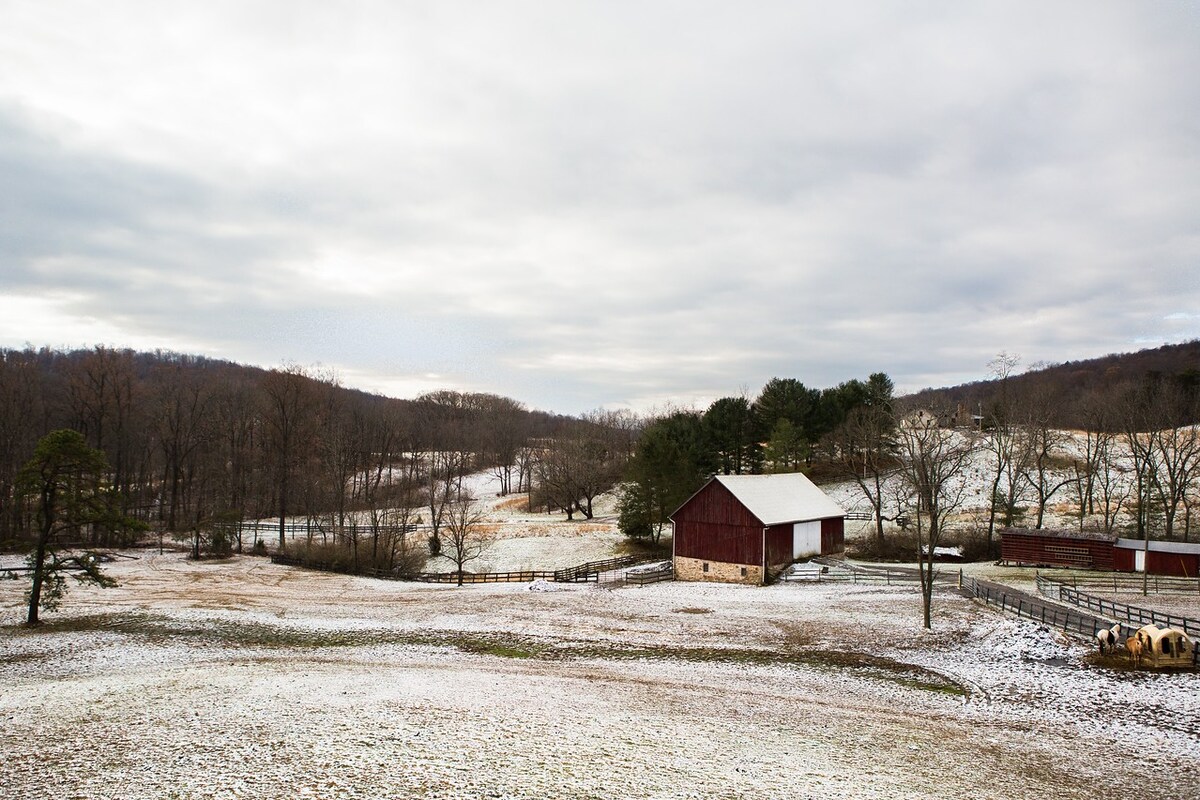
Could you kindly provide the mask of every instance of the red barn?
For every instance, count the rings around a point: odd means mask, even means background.
[[[798,473],[771,475],[715,476],[671,515],[674,528],[673,555],[676,578],[683,580],[703,580],[763,585],[769,572],[808,556],[838,552],[844,549],[844,511],[805,476]]]

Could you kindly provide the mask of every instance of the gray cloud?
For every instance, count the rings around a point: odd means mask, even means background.
[[[762,3],[752,16],[722,4],[619,4],[357,4],[334,12],[319,3],[173,9],[134,4],[97,18],[82,5],[66,15],[19,3],[0,37],[0,173],[10,190],[0,202],[0,288],[6,295],[54,297],[66,342],[74,319],[102,317],[115,337],[192,344],[257,364],[322,361],[371,388],[444,384],[509,394],[535,405],[569,412],[622,403],[701,402],[788,375],[820,387],[885,369],[906,389],[979,378],[995,351],[1020,352],[1027,361],[1075,359],[1200,335],[1200,175],[1197,11],[1187,5],[1062,4],[880,5],[867,12],[814,3]]]

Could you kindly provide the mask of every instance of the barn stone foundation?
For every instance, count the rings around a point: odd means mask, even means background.
[[[764,584],[762,566],[737,564],[677,556],[674,559],[675,576],[677,580],[702,581],[759,585]]]

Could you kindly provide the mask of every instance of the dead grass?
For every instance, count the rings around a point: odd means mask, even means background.
[[[524,495],[507,498],[499,501],[494,506],[495,510],[510,511],[508,512],[521,511],[525,512],[529,510],[528,500]]]

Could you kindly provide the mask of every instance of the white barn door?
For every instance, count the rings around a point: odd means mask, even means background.
[[[793,560],[821,554],[821,521],[795,523],[793,530],[793,543],[792,554]]]

